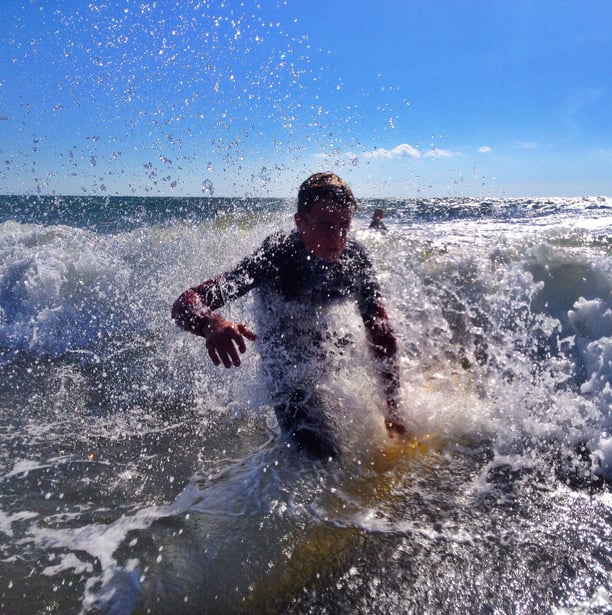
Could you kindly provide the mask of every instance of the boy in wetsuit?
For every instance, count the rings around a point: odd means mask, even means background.
[[[297,228],[288,234],[280,233],[267,238],[256,252],[243,260],[233,269],[182,293],[173,305],[172,317],[183,329],[205,338],[209,356],[215,365],[223,364],[227,368],[240,366],[239,354],[246,351],[245,340],[254,341],[258,336],[243,323],[227,321],[214,310],[256,288],[265,316],[259,328],[269,357],[263,357],[269,366],[268,372],[276,386],[273,396],[275,411],[281,430],[296,446],[316,458],[335,457],[340,451],[316,390],[316,374],[295,367],[315,357],[321,348],[326,311],[339,302],[355,302],[364,324],[369,345],[379,369],[386,401],[385,424],[390,437],[404,434],[406,430],[398,414],[399,386],[399,370],[397,342],[388,320],[371,262],[363,246],[347,237],[357,204],[349,186],[334,173],[317,173],[308,178],[299,188],[297,212],[294,217]]]

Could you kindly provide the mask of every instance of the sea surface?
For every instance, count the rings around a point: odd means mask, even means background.
[[[421,445],[391,449],[381,426],[382,399],[364,344],[356,342],[342,369],[324,383],[342,403],[336,426],[345,447],[341,459],[330,463],[308,461],[276,440],[278,429],[259,370],[258,345],[250,345],[239,370],[214,368],[200,339],[178,330],[169,316],[172,303],[182,290],[232,266],[275,230],[292,228],[293,201],[280,199],[0,197],[0,613],[364,613],[610,613],[612,601],[612,198],[534,199],[399,199],[361,201],[352,233],[369,248],[400,343],[404,416]],[[228,318],[253,322],[253,299],[248,296],[222,310]],[[364,329],[351,305],[338,317],[359,342]],[[385,210],[386,234],[367,229],[374,207]]]

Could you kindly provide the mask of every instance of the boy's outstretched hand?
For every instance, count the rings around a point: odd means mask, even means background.
[[[244,353],[246,350],[245,338],[251,341],[257,340],[257,335],[243,324],[225,320],[219,316],[208,319],[201,331],[206,340],[206,346],[210,357],[213,363],[218,366],[222,363],[227,368],[236,367],[240,366],[241,362],[238,353]]]

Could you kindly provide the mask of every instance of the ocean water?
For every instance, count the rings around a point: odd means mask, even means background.
[[[424,445],[417,450],[401,449],[390,462],[379,464],[386,439],[380,423],[381,400],[373,370],[359,342],[334,378],[322,381],[342,402],[337,428],[346,448],[340,460],[326,465],[306,460],[276,442],[277,425],[259,374],[258,347],[250,346],[240,370],[223,370],[210,364],[201,340],[180,331],[170,319],[170,306],[181,291],[231,266],[277,228],[291,229],[294,203],[288,200],[0,197],[0,613],[608,613],[612,607],[612,199],[601,197],[574,199],[451,199],[362,201],[352,233],[371,251],[401,348],[403,414]],[[223,309],[233,320],[253,321],[251,296]],[[363,327],[349,305],[336,316],[359,341]],[[367,228],[374,207],[385,209],[388,232],[382,235]]]

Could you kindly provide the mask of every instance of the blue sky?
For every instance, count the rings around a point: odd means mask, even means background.
[[[344,176],[361,197],[471,196],[482,197],[612,195],[612,42],[612,3],[608,0],[446,0],[350,0],[88,0],[26,0],[8,3],[0,15],[0,193],[141,195],[292,196],[305,175],[328,168]]]

